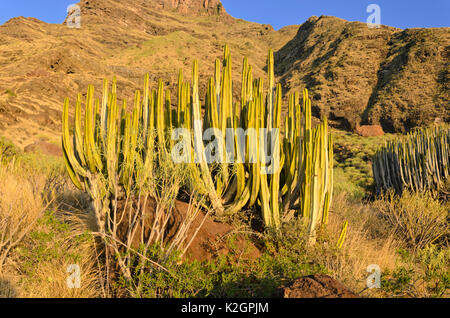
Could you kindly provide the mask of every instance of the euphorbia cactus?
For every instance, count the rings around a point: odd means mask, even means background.
[[[378,151],[373,158],[373,172],[377,193],[393,188],[397,193],[401,193],[405,188],[414,191],[424,191],[439,187],[442,183],[450,174],[450,130],[449,126],[438,127],[419,129],[409,134],[404,138],[392,141]]]
[[[288,113],[282,129],[281,113],[283,97],[281,84],[275,84],[273,51],[268,52],[268,87],[264,90],[263,79],[253,79],[252,70],[247,58],[243,62],[241,94],[240,101],[233,101],[233,87],[230,50],[225,46],[223,61],[216,60],[214,76],[208,80],[203,113],[199,93],[198,61],[194,61],[192,83],[184,82],[182,70],[179,74],[176,111],[171,108],[170,91],[165,90],[161,79],[156,90],[151,91],[149,87],[149,75],[145,77],[143,94],[136,92],[132,113],[127,112],[126,101],[118,107],[115,79],[110,92],[107,80],[104,84],[102,100],[94,100],[94,88],[89,86],[85,109],[84,134],[82,132],[81,97],[76,101],[74,135],[70,137],[69,122],[69,100],[65,100],[63,115],[63,146],[67,169],[72,180],[77,187],[87,192],[98,201],[108,202],[110,194],[146,191],[151,185],[156,159],[154,153],[161,151],[172,153],[181,150],[175,145],[178,128],[188,131],[184,145],[188,148],[184,154],[185,163],[190,175],[190,187],[198,193],[206,196],[215,213],[232,215],[243,209],[259,209],[267,227],[279,229],[282,221],[296,214],[308,221],[308,228],[312,238],[318,225],[327,223],[333,187],[333,146],[326,119],[314,129],[311,124],[311,102],[305,88],[301,104],[298,93],[289,96]],[[214,155],[221,160],[207,162],[206,152],[211,151],[213,145],[204,143],[203,133],[213,129],[216,145]],[[98,213],[105,213],[104,204],[98,206]]]

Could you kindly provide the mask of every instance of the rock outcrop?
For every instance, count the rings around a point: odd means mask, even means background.
[[[358,296],[343,285],[343,284],[329,276],[321,274],[314,275],[303,277],[296,280],[288,287],[284,288],[284,298],[358,298]]]

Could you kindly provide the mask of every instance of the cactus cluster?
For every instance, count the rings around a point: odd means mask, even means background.
[[[450,127],[446,126],[425,128],[415,130],[403,138],[392,141],[376,152],[373,158],[373,172],[376,190],[378,194],[392,188],[397,193],[402,193],[404,189],[417,192],[438,188],[441,184],[443,180],[447,179],[450,173]]]
[[[106,203],[112,194],[141,191],[149,187],[158,161],[154,154],[163,152],[181,155],[190,175],[189,188],[206,197],[217,215],[231,215],[243,209],[259,209],[267,227],[278,229],[283,220],[298,216],[307,220],[309,232],[313,237],[318,224],[327,223],[333,188],[333,144],[326,119],[313,128],[311,122],[311,101],[305,88],[301,102],[298,92],[289,96],[288,112],[282,129],[282,89],[280,84],[275,85],[273,51],[268,52],[268,86],[264,88],[263,79],[253,79],[252,69],[246,57],[243,62],[241,96],[239,103],[233,100],[232,62],[229,49],[226,45],[223,60],[216,59],[214,76],[208,80],[204,105],[200,103],[199,88],[198,61],[193,61],[192,82],[184,81],[183,72],[179,72],[176,110],[171,108],[170,91],[164,89],[161,79],[156,90],[149,90],[149,75],[145,79],[143,94],[136,92],[132,113],[128,113],[126,102],[118,106],[115,79],[110,90],[105,80],[102,100],[94,100],[94,88],[89,86],[85,109],[84,134],[82,129],[81,108],[81,94],[76,102],[73,137],[69,136],[69,100],[65,99],[63,115],[63,146],[67,169],[72,180],[77,187]],[[214,142],[205,143],[204,133],[209,130],[214,132]],[[224,159],[211,162],[208,155]],[[187,136],[179,132],[179,128],[190,132]],[[99,206],[98,213],[105,213],[105,209]],[[180,147],[180,140],[184,140],[185,147]]]
[[[143,95],[137,90],[135,94],[134,104],[131,114],[127,110],[127,104],[125,99],[120,107],[117,101],[117,90],[115,77],[110,89],[107,79],[104,81],[102,99],[94,99],[94,86],[89,86],[86,98],[85,107],[84,126],[81,113],[82,103],[82,95],[78,94],[74,115],[73,136],[70,135],[69,122],[69,99],[65,99],[63,110],[62,129],[62,147],[67,170],[70,177],[76,187],[88,193],[93,200],[95,210],[101,231],[104,229],[107,214],[110,208],[112,197],[119,199],[131,193],[138,195],[141,191],[151,188],[155,161],[155,154],[157,143],[165,143],[165,138],[161,133],[166,127],[170,127],[169,123],[171,119],[170,98],[169,92],[164,92],[162,81],[159,82],[158,89],[150,92],[149,87],[149,76],[146,75]]]

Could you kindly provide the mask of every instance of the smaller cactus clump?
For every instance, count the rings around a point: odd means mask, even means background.
[[[104,230],[113,201],[132,195],[136,196],[157,191],[154,186],[154,174],[158,160],[157,155],[165,152],[167,139],[164,129],[171,119],[169,92],[164,91],[162,81],[158,83],[158,88],[150,92],[149,85],[149,75],[145,79],[144,92],[136,91],[133,108],[131,113],[127,111],[127,104],[125,99],[120,107],[117,98],[115,78],[110,88],[107,80],[104,81],[102,99],[94,99],[94,86],[89,86],[85,103],[84,122],[81,115],[82,95],[78,95],[75,109],[73,129],[73,136],[71,136],[69,126],[69,99],[65,99],[63,110],[62,131],[62,147],[67,170],[70,177],[76,187],[88,193],[92,199],[100,230]]]
[[[373,169],[376,191],[379,193],[392,189],[397,193],[401,193],[406,189],[416,192],[420,192],[438,188],[442,183],[450,175],[450,126],[444,126],[443,127],[425,128],[419,129],[409,134],[404,138],[395,140],[390,142],[376,153],[373,158]]]

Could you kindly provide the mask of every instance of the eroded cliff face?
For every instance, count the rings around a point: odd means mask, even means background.
[[[225,14],[225,10],[220,0],[158,0],[164,7],[168,6],[184,14],[210,14],[208,15],[214,14],[221,15]]]
[[[91,27],[94,25],[102,25],[103,29],[114,27],[114,25],[119,25],[126,26],[130,31],[130,37],[138,29],[151,29],[146,31],[151,35],[165,35],[163,29],[171,30],[175,21],[185,25],[187,30],[191,24],[192,19],[204,18],[211,19],[216,22],[225,23],[231,23],[236,20],[228,14],[219,0],[81,0],[78,4],[81,9],[81,24],[85,27]]]
[[[130,8],[152,8],[158,10],[175,11],[184,15],[193,15],[191,16],[207,15],[228,16],[220,0],[83,0],[79,2],[82,8],[86,9],[86,13],[93,13],[93,9],[98,8],[107,8],[112,9],[123,6]]]

